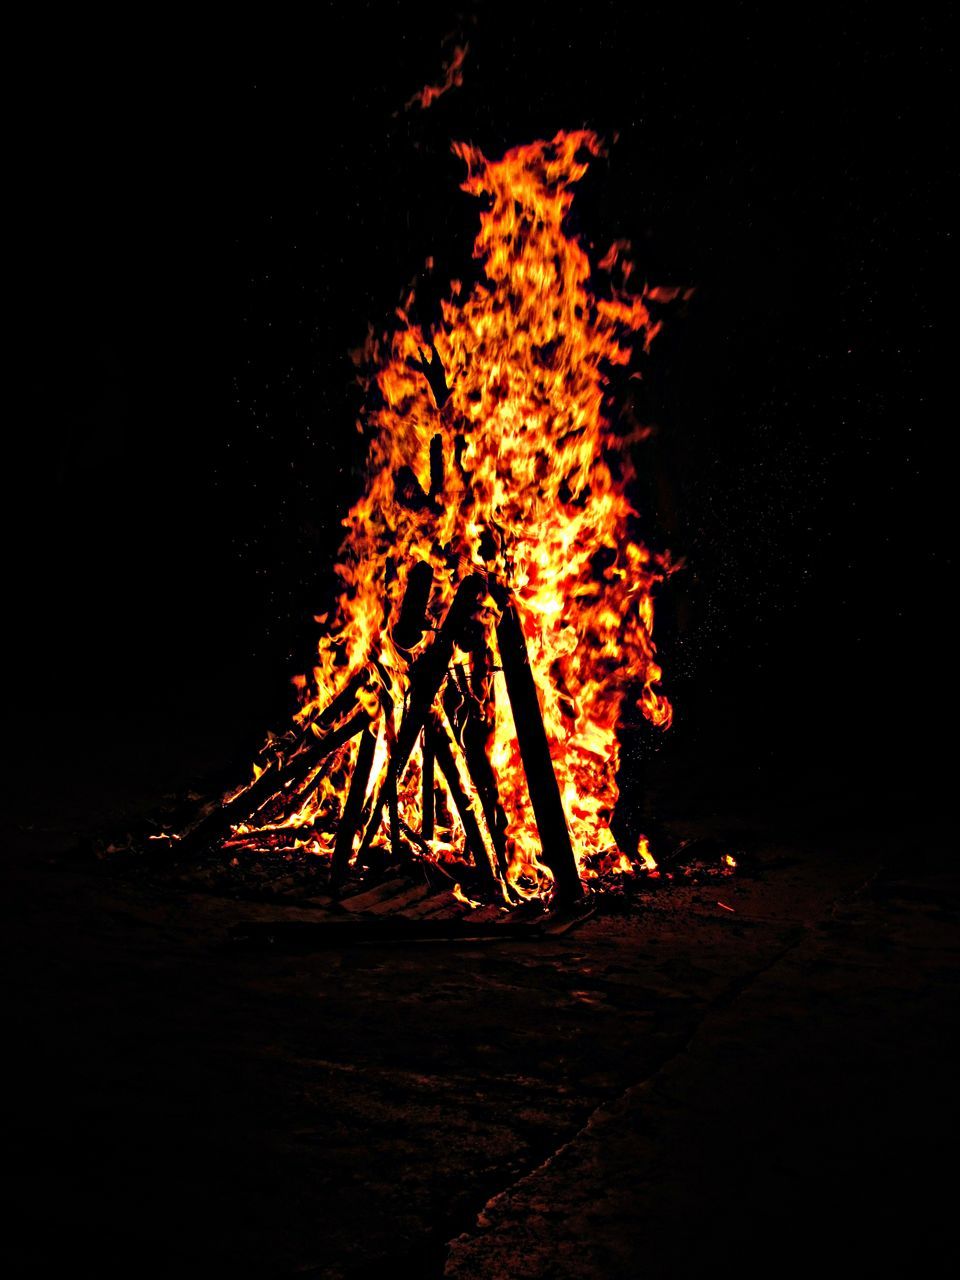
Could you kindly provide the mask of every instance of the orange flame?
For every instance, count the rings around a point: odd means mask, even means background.
[[[472,909],[478,909],[481,905],[479,902],[471,899],[464,894],[459,883],[455,883],[452,892],[452,896],[458,901]]]
[[[653,872],[657,870],[657,862],[650,851],[648,838],[644,835],[640,835],[638,843],[638,856],[645,870],[649,872]]]
[[[456,46],[449,61],[443,64],[443,80],[437,85],[428,85],[417,92],[405,103],[405,110],[409,110],[412,106],[417,105],[422,109],[427,109],[438,98],[454,87],[463,85],[463,67],[469,48],[469,44],[462,46]]]
[[[494,162],[466,143],[453,146],[468,168],[463,190],[484,200],[474,251],[483,275],[469,291],[454,280],[438,323],[428,333],[412,318],[413,294],[398,313],[399,324],[390,336],[370,337],[359,361],[369,398],[362,427],[369,439],[366,490],[347,516],[337,570],[342,588],[335,608],[325,616],[313,676],[297,680],[302,700],[296,722],[304,727],[328,705],[350,675],[376,662],[378,689],[360,693],[379,708],[381,684],[392,694],[375,756],[370,788],[382,777],[408,685],[409,654],[398,650],[386,619],[396,618],[412,566],[425,560],[436,574],[428,621],[435,627],[443,617],[460,578],[479,571],[509,585],[517,607],[538,690],[552,758],[581,875],[592,879],[600,868],[631,872],[635,863],[618,852],[609,825],[618,796],[619,726],[628,698],[654,726],[669,727],[673,710],[662,692],[653,636],[653,590],[676,566],[638,541],[632,528],[630,435],[609,413],[610,372],[627,366],[658,332],[646,305],[655,293],[627,289],[632,268],[619,241],[594,270],[582,244],[566,227],[574,188],[602,147],[596,134],[580,130],[515,148]],[[496,645],[496,604],[488,598],[478,617],[491,655],[488,753],[508,821],[509,885],[524,896],[548,892],[551,876],[543,864]],[[315,824],[318,812],[337,810],[352,756],[349,743],[317,778],[289,825]],[[420,828],[421,755],[418,747],[399,785],[399,808],[407,827]],[[438,817],[435,856],[463,856],[464,843],[454,818],[442,828]],[[443,484],[438,486],[430,466],[433,437],[443,442]],[[648,871],[657,867],[643,836],[637,858]],[[450,392],[445,398],[430,389],[440,370]],[[450,808],[438,779],[438,814]],[[318,834],[319,848],[329,853],[332,838]],[[471,781],[463,786],[479,813]]]

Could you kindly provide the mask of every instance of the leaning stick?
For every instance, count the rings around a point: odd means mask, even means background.
[[[466,840],[478,873],[488,890],[496,890],[496,883],[490,861],[475,814],[462,785],[445,724],[441,721],[439,716],[433,715],[428,721],[424,731],[439,767],[446,781],[465,832]]]
[[[330,888],[338,888],[345,876],[353,849],[354,841],[360,822],[376,746],[377,737],[369,724],[362,732],[347,799],[338,827],[330,871]]]
[[[229,803],[218,806],[187,832],[179,848],[188,849],[211,845],[226,835],[231,827],[252,817],[276,794],[289,792],[303,782],[324,759],[362,730],[369,722],[369,715],[361,709],[338,728],[311,743],[306,736],[301,750],[288,760],[264,771],[249,788]]]
[[[411,667],[408,703],[388,763],[387,776],[379,787],[368,821],[358,857],[363,857],[368,852],[379,829],[382,812],[392,788],[396,789],[418,738],[423,730],[438,692],[447,675],[455,645],[487,587],[481,575],[470,575],[460,583],[444,622],[430,645]]]
[[[513,715],[520,752],[541,844],[544,861],[553,874],[556,896],[562,905],[580,898],[583,892],[543,722],[536,684],[531,668],[516,604],[502,587],[490,583],[503,610],[497,626],[497,636],[502,666]]]

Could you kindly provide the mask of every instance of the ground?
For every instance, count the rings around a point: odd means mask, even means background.
[[[750,848],[743,875],[719,885],[676,886],[647,898],[631,916],[596,916],[571,933],[539,942],[350,946],[295,955],[230,947],[227,930],[240,921],[312,917],[317,909],[242,901],[147,875],[135,864],[96,858],[78,837],[104,819],[94,803],[48,803],[61,818],[18,819],[6,833],[7,1063],[15,1068],[6,1162],[11,1178],[8,1274],[41,1276],[89,1269],[102,1276],[301,1276],[337,1280],[388,1275],[483,1280],[688,1276],[719,1266],[746,1276],[843,1269],[853,1274],[933,1274],[946,1264],[957,1104],[948,1039],[956,1009],[958,879],[935,835],[812,833],[809,821],[713,821]]]

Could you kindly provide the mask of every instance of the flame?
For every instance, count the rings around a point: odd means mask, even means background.
[[[610,382],[647,348],[659,327],[647,308],[658,292],[633,288],[626,242],[617,242],[595,267],[568,223],[575,185],[602,151],[598,136],[583,129],[515,148],[493,161],[469,144],[453,145],[468,170],[462,189],[483,202],[473,254],[480,267],[472,288],[454,280],[431,329],[416,320],[414,294],[406,298],[390,335],[370,337],[356,360],[368,399],[361,427],[369,442],[365,490],[343,521],[346,533],[338,558],[339,598],[325,615],[313,672],[295,681],[302,699],[295,726],[305,730],[358,671],[376,672],[359,683],[360,703],[383,718],[367,796],[384,776],[409,685],[410,654],[400,649],[391,634],[414,565],[425,562],[435,571],[427,628],[440,625],[461,578],[477,571],[510,588],[517,609],[540,699],[549,747],[581,876],[657,868],[644,836],[634,860],[619,852],[609,826],[618,797],[619,725],[634,704],[653,725],[667,729],[672,719],[653,640],[654,588],[677,567],[666,554],[654,554],[636,537],[630,491],[635,474],[629,446],[644,433],[627,429],[612,411]],[[485,686],[486,749],[507,821],[507,883],[512,894],[547,895],[552,877],[543,863],[496,644],[497,604],[488,597],[476,617],[491,659]],[[317,850],[329,853],[354,753],[345,747],[301,791],[303,802],[283,819],[284,827],[309,828]],[[408,829],[420,829],[422,755],[417,748],[397,790],[400,814]],[[432,856],[467,859],[457,822],[438,822]],[[435,437],[442,444],[442,475],[430,453]],[[454,660],[472,677],[471,655],[457,651]],[[443,782],[437,777],[437,807],[449,810]],[[477,813],[479,801],[468,777],[462,782]],[[446,71],[450,83],[463,58]]]
[[[650,851],[648,838],[644,835],[640,835],[638,843],[637,854],[645,870],[649,872],[657,872],[657,862]]]
[[[453,889],[452,894],[455,899],[472,909],[476,909],[481,906],[480,902],[472,900],[464,894],[459,883],[455,883]]]
[[[438,98],[454,87],[463,85],[463,67],[469,48],[469,44],[455,47],[449,61],[443,64],[443,80],[437,85],[429,85],[416,92],[405,104],[405,111],[417,104],[421,109],[427,109]]]

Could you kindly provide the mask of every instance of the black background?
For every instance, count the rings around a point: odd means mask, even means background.
[[[442,279],[466,272],[479,206],[457,188],[463,172],[449,142],[468,139],[489,152],[586,124],[616,142],[577,191],[575,228],[602,252],[615,236],[631,239],[640,275],[652,283],[694,285],[692,300],[672,312],[645,365],[644,415],[659,431],[638,455],[645,536],[688,560],[661,601],[657,633],[678,723],[664,739],[630,742],[628,761],[655,761],[661,809],[827,797],[832,812],[893,822],[939,791],[934,744],[950,713],[949,530],[953,477],[945,458],[954,416],[939,386],[945,351],[933,317],[946,287],[946,78],[940,33],[915,9],[884,26],[864,6],[827,17],[803,9],[767,18],[736,5],[707,20],[600,3],[435,16],[411,6],[321,5],[309,21],[238,39],[192,26],[53,30],[23,38],[15,112],[17,230],[7,244],[28,285],[16,322],[28,395],[7,428],[10,693],[19,761],[56,801],[57,780],[87,763],[90,787],[109,787],[118,770],[174,776],[203,740],[223,756],[243,753],[292,706],[289,677],[309,664],[314,614],[323,608],[340,517],[357,488],[363,456],[349,351],[385,320],[430,253]],[[402,106],[421,85],[439,79],[444,36],[469,40],[464,83],[426,111]]]

